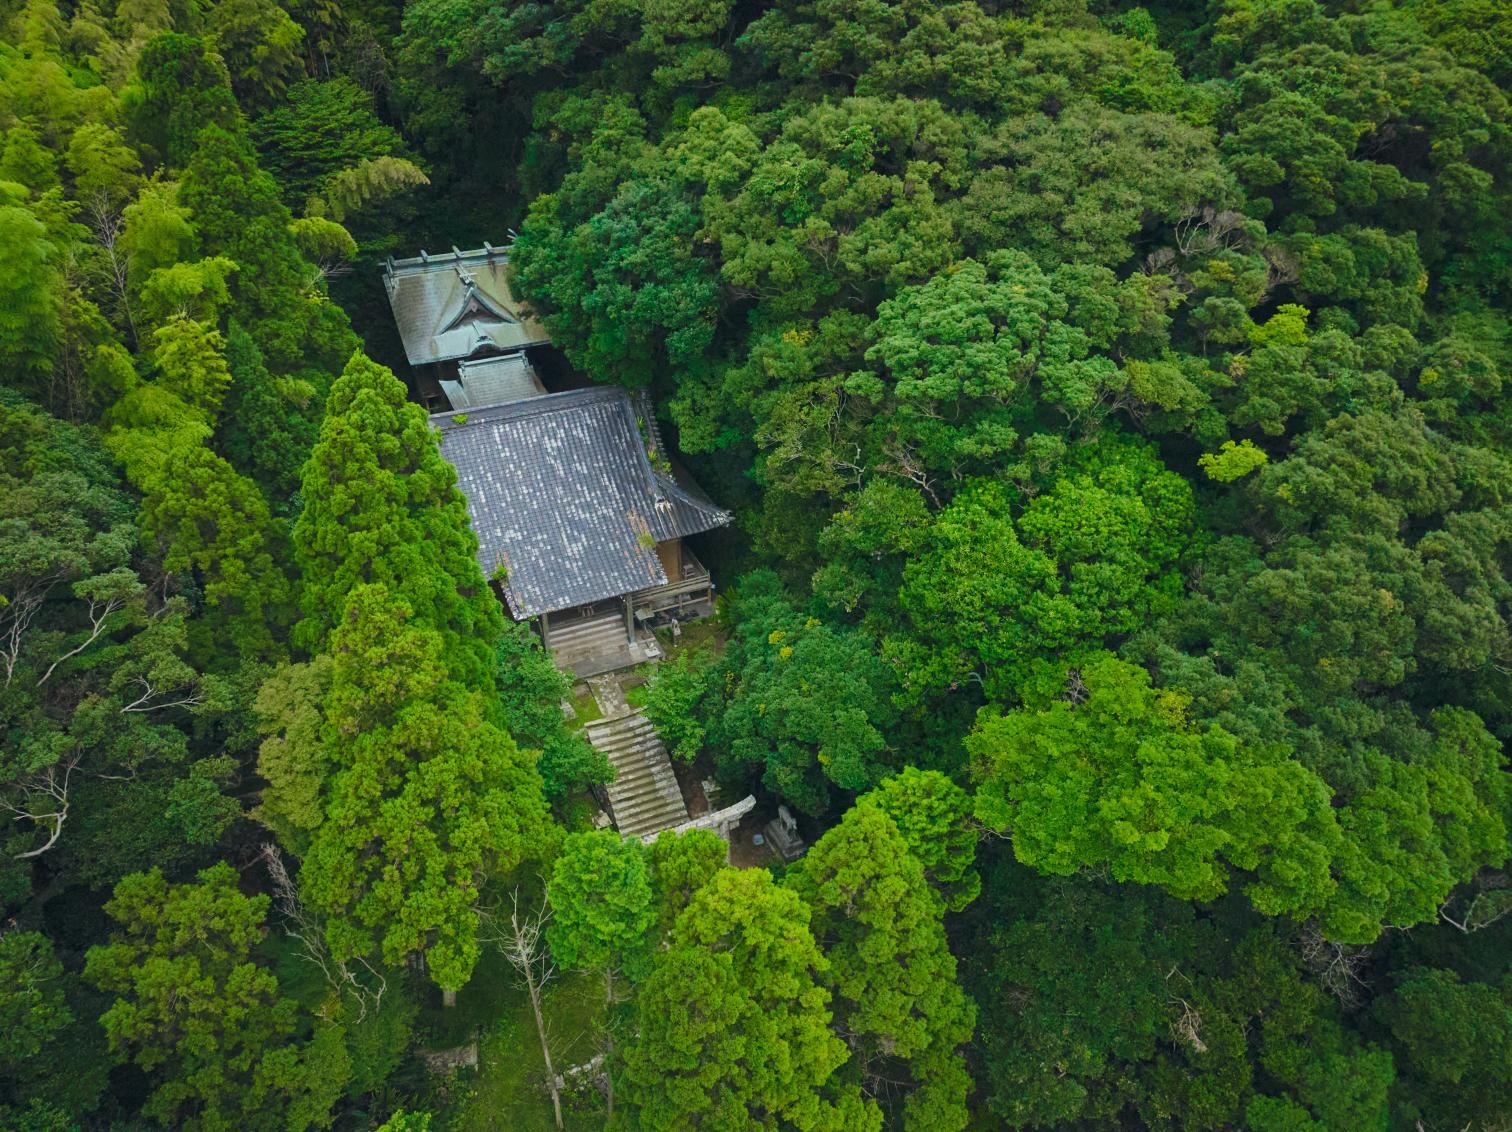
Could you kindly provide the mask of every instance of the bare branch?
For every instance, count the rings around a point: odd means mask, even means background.
[[[134,344],[139,337],[131,304],[129,286],[130,257],[120,250],[119,241],[125,227],[123,210],[116,208],[104,192],[96,192],[86,204],[96,241],[106,253],[108,264],[108,281],[120,313],[123,317]]]
[[[357,1005],[356,1022],[362,1021],[370,1008],[376,1014],[380,1008],[387,981],[366,959],[359,957],[354,961],[370,976],[371,984],[359,978],[351,966],[332,957],[326,945],[323,929],[302,903],[295,883],[288,872],[279,849],[271,843],[264,843],[260,851],[271,878],[275,902],[284,918],[286,933],[300,942],[302,958],[319,968],[327,983],[340,994],[350,995]]]
[[[6,687],[12,682],[26,635],[51,590],[64,576],[60,570],[46,576],[27,580],[0,608],[0,663],[4,663]]]
[[[519,906],[519,893],[517,888],[511,895],[510,919],[507,927],[487,913],[479,912],[481,941],[494,945],[516,971],[531,1000],[541,1046],[547,1084],[553,1106],[556,1128],[563,1128],[560,1095],[565,1082],[555,1071],[541,999],[542,990],[556,972],[543,939],[544,927],[551,917],[543,896],[541,908],[533,915],[522,915]]]
[[[1308,923],[1296,943],[1301,957],[1324,988],[1347,1007],[1358,1002],[1361,990],[1366,989],[1367,985],[1358,973],[1369,957],[1369,948],[1345,946],[1325,939],[1316,923]]]
[[[135,700],[120,709],[121,713],[157,711],[175,707],[194,707],[204,702],[204,692],[196,685],[178,699],[155,703],[151,702],[158,695],[171,695],[176,690],[162,690],[155,688],[144,676],[135,676],[133,681],[145,691]]]
[[[59,665],[82,652],[95,642],[103,633],[110,616],[124,607],[125,600],[117,597],[111,597],[103,601],[91,599],[88,615],[91,623],[89,635],[83,642],[58,657],[37,682],[36,686],[41,687],[48,680]]]
[[[1469,934],[1483,929],[1512,914],[1512,890],[1507,873],[1493,872],[1476,878],[1475,885],[1476,891],[1470,896],[1462,912],[1456,914],[1451,910],[1460,898],[1452,894],[1439,908],[1440,919],[1463,933]]]
[[[69,780],[82,755],[75,755],[70,761],[46,767],[33,781],[18,784],[25,798],[20,806],[0,796],[0,809],[12,814],[15,821],[30,821],[39,826],[51,822],[52,828],[46,843],[35,849],[15,854],[15,859],[22,860],[39,857],[55,846],[60,839],[69,811]]]

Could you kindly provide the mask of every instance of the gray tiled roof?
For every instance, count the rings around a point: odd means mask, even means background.
[[[384,274],[385,287],[409,362],[416,365],[467,357],[483,349],[513,350],[550,341],[541,323],[527,316],[511,292],[508,277],[508,252],[488,246],[471,252],[456,251],[388,262]]]
[[[457,381],[442,380],[440,384],[453,410],[487,407],[546,394],[523,352],[460,362]]]
[[[698,498],[650,465],[629,395],[621,388],[592,388],[542,396],[464,413],[437,414],[430,419],[441,429],[441,453],[454,465],[480,545],[479,559],[485,574],[492,578],[502,566],[506,599],[515,617],[524,618],[667,583],[654,543],[694,534],[729,523],[730,514]]]

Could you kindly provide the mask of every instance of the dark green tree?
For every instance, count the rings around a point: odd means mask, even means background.
[[[531,627],[506,619],[495,653],[495,687],[504,725],[519,746],[539,752],[537,765],[548,799],[559,804],[590,786],[610,782],[614,772],[603,752],[592,746],[580,731],[567,727],[560,706],[572,684],[558,668]]]
[[[298,1022],[293,1001],[280,997],[277,978],[254,960],[252,952],[260,936],[269,898],[241,895],[235,870],[223,863],[201,872],[196,883],[170,886],[158,870],[122,879],[105,909],[118,926],[109,943],[90,949],[84,976],[118,997],[101,1019],[113,1049],[153,1075],[155,1088],[144,1110],[159,1121],[188,1129],[304,1128],[328,1126],[348,1069],[339,1029],[322,1029],[307,1043],[294,1043]]]
[[[1500,985],[1463,981],[1454,971],[1417,968],[1406,972],[1400,987],[1377,1003],[1376,1016],[1389,1031],[1403,1077],[1396,1094],[1397,1118],[1410,1121],[1493,1124],[1512,1112],[1512,1075],[1507,1071],[1512,1059],[1512,987],[1505,978]]]
[[[122,96],[132,131],[162,161],[176,169],[188,163],[200,131],[210,126],[236,130],[241,120],[223,61],[205,40],[167,30],[146,43],[136,62],[136,81]]]
[[[789,603],[774,574],[762,573],[744,579],[740,588],[741,627],[711,678],[716,694],[706,707],[713,717],[708,740],[720,753],[725,775],[745,769],[759,770],[767,787],[808,813],[818,814],[829,806],[831,785],[856,793],[872,787],[893,763],[886,733],[898,718],[890,699],[891,677],[866,635],[803,615]]]

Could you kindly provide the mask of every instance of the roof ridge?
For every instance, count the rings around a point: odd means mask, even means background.
[[[473,261],[509,264],[510,248],[495,247],[486,243],[483,247],[465,251],[454,248],[446,252],[428,253],[423,250],[417,256],[397,259],[390,257],[385,261],[386,275],[426,273],[450,268]]]
[[[471,410],[457,410],[431,414],[430,421],[439,427],[463,427],[506,420],[517,420],[536,415],[542,415],[579,406],[606,402],[628,396],[624,388],[595,386],[586,388],[546,394],[513,402]],[[459,416],[464,417],[461,421],[454,420]]]
[[[506,363],[515,366],[523,364],[529,367],[529,360],[524,349],[504,353],[492,354],[463,358],[458,361],[459,370],[463,372]]]

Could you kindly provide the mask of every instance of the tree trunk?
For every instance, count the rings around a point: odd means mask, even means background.
[[[555,1127],[559,1130],[563,1128],[563,1122],[558,1078],[555,1071],[547,1034],[541,1001],[540,984],[536,976],[534,962],[523,968],[536,1023],[547,1077],[547,1083],[553,1107]]]
[[[563,1128],[563,1122],[558,1078],[555,1072],[546,1030],[538,985],[533,978],[528,978],[529,991],[539,1036],[547,1078],[548,1088],[553,1106],[555,1126],[559,1130]]]
[[[444,1008],[451,1008],[455,1007],[457,998],[457,991],[443,988],[442,995],[442,1003]]]

